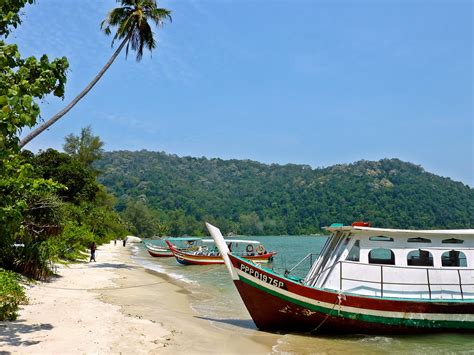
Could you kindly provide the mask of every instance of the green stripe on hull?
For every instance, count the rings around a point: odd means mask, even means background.
[[[427,320],[425,319],[415,319],[397,318],[369,315],[338,310],[337,305],[333,308],[326,308],[301,301],[279,293],[256,283],[239,275],[240,281],[244,282],[254,287],[281,299],[313,311],[338,317],[370,323],[375,323],[394,326],[400,326],[410,328],[419,328],[442,329],[450,330],[459,329],[471,330],[474,329],[474,322],[464,321]]]

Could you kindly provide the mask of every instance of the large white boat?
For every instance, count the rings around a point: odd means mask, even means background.
[[[411,333],[415,331],[465,331],[474,332],[474,229],[458,230],[408,230],[373,228],[362,222],[357,222],[350,226],[334,224],[325,229],[332,233],[306,277],[298,278],[286,273],[282,275],[230,253],[222,241],[221,232],[214,226],[207,224],[209,230],[223,256],[230,274],[253,320],[260,329],[271,330],[325,331],[351,333]]]

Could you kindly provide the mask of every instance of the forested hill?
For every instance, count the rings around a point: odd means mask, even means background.
[[[101,172],[101,181],[119,200],[117,208],[122,211],[129,205],[139,200],[148,206],[159,220],[167,225],[170,234],[203,234],[205,220],[216,223],[225,233],[246,234],[302,234],[319,232],[321,228],[335,222],[348,224],[357,220],[371,221],[376,227],[415,228],[474,228],[474,190],[464,184],[426,172],[419,166],[396,159],[386,159],[378,161],[362,161],[323,168],[313,169],[306,165],[269,165],[247,160],[229,160],[185,157],[141,150],[136,152],[118,151],[106,153],[96,166]]]

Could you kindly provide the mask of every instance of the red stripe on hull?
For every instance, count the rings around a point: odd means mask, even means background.
[[[223,263],[217,262],[210,262],[191,260],[180,257],[176,257],[176,259],[180,264],[187,265],[214,265],[221,264]]]
[[[171,257],[175,256],[170,252],[171,253],[155,253],[148,249],[147,250],[148,252],[151,256],[156,257]]]
[[[413,334],[414,331],[442,332],[442,329],[415,329],[411,327],[406,327],[366,322],[339,317],[336,315],[338,314],[337,305],[333,310],[330,316],[319,312],[312,311],[308,309],[281,299],[239,280],[234,282],[245,305],[257,327],[261,330],[268,331],[287,331],[348,334],[403,334],[408,333]]]
[[[179,262],[184,261],[188,264],[197,265],[205,265],[220,264],[224,264],[224,260],[219,256],[214,257],[206,256],[192,255],[188,256],[188,254],[184,253],[180,253],[176,252],[175,255],[176,258]],[[267,261],[269,257],[248,257],[255,262],[262,261]],[[211,261],[204,261],[209,259]]]

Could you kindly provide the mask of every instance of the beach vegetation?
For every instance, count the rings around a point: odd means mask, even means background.
[[[78,204],[85,201],[93,201],[98,193],[99,187],[96,181],[96,177],[94,173],[82,164],[82,162],[66,153],[62,153],[53,149],[48,149],[45,151],[41,151],[30,160],[35,167],[34,173],[40,178],[49,179],[58,182],[66,187],[57,193],[63,201]]]
[[[5,223],[0,226],[4,232],[0,240],[0,267],[18,272],[36,279],[45,279],[52,275],[54,263],[82,259],[85,251],[90,243],[94,241],[99,244],[125,236],[128,232],[127,226],[113,208],[115,200],[96,179],[95,171],[90,170],[74,157],[49,148],[35,155],[24,151],[12,160],[19,170],[10,170],[10,175],[2,177],[1,184],[3,197],[1,215]]]
[[[47,56],[23,58],[15,44],[5,43],[11,31],[21,23],[21,9],[27,4],[35,1],[17,1],[0,3],[0,53],[0,268],[16,272],[37,279],[45,279],[52,275],[55,263],[79,259],[92,240],[99,244],[125,236],[128,231],[125,224],[113,209],[115,200],[97,180],[97,171],[91,168],[92,162],[100,156],[96,154],[101,148],[100,138],[93,136],[91,128],[86,128],[79,140],[89,151],[93,150],[93,155],[84,155],[82,150],[71,150],[71,154],[63,153],[50,149],[35,154],[27,151],[20,151],[19,136],[23,129],[37,125],[40,113],[38,102],[48,97],[63,97],[68,63],[65,57],[50,60]]]
[[[0,266],[6,269],[22,271],[26,273],[38,268],[38,274],[34,271],[35,276],[42,275],[43,261],[35,259],[47,253],[41,244],[48,235],[56,235],[59,230],[56,217],[57,207],[53,195],[64,187],[59,183],[49,179],[39,178],[34,172],[34,166],[27,161],[27,157],[19,154],[19,134],[26,127],[33,127],[37,122],[40,112],[38,102],[48,95],[63,98],[68,62],[65,57],[50,60],[45,54],[38,59],[32,56],[23,58],[16,45],[6,42],[11,30],[21,24],[21,11],[25,5],[34,1],[14,0],[0,3],[0,9],[0,70]]]
[[[0,321],[3,321],[7,320],[11,321],[17,319],[18,313],[19,305],[26,304],[28,300],[24,292],[23,288],[20,284],[21,281],[19,275],[13,272],[5,270],[0,268]]]
[[[60,231],[57,217],[59,212],[54,194],[63,189],[63,185],[50,179],[36,176],[35,168],[28,160],[28,154],[21,155],[18,136],[24,127],[31,127],[36,124],[40,112],[38,102],[48,95],[63,97],[68,63],[66,57],[51,60],[44,54],[39,60],[35,57],[23,58],[15,44],[7,44],[4,40],[0,40],[0,267],[25,273],[35,277],[42,277],[46,274],[45,267],[47,263],[43,258],[48,252],[43,243],[47,238],[57,235]],[[0,29],[5,39],[10,33],[10,26],[16,27],[20,22],[18,12],[26,2],[15,2],[2,2],[2,11],[15,12],[14,16],[7,15],[11,19],[1,23]]]
[[[105,65],[87,86],[63,109],[38,127],[21,140],[20,147],[24,146],[70,111],[96,84],[110,67],[124,48],[127,57],[130,49],[135,52],[137,61],[141,61],[145,48],[152,52],[156,47],[156,35],[153,31],[152,24],[158,27],[162,26],[166,20],[171,21],[171,11],[164,8],[159,8],[155,0],[116,0],[122,5],[114,9],[109,12],[106,18],[101,24],[101,28],[106,35],[111,35],[114,27],[116,30],[112,40],[112,47],[116,41],[121,41],[118,47]]]

